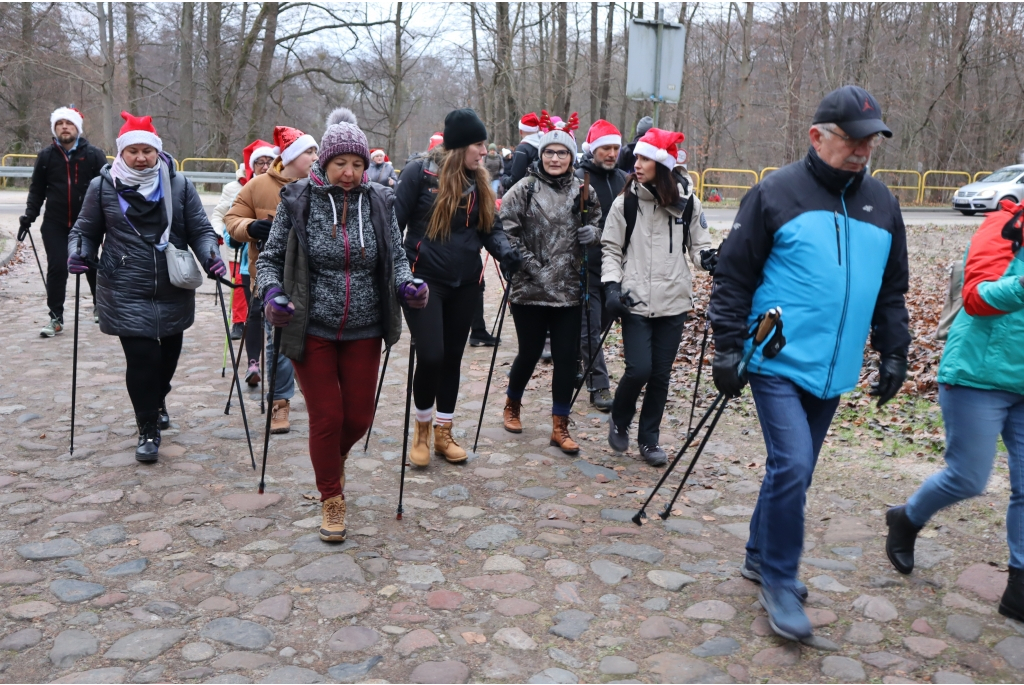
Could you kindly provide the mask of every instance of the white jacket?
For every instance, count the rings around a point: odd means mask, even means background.
[[[640,304],[630,309],[632,313],[647,317],[673,316],[693,310],[691,270],[686,259],[687,251],[693,265],[700,269],[700,251],[713,246],[699,200],[695,195],[688,240],[684,246],[683,211],[692,194],[691,187],[685,188],[679,183],[680,200],[675,206],[658,205],[653,194],[641,184],[634,182],[611,205],[602,236],[602,283],[617,282]],[[639,201],[636,221],[625,256],[622,250],[626,232],[624,209],[625,193],[635,193]]]

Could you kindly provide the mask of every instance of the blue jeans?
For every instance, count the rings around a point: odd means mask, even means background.
[[[747,544],[747,555],[755,563],[760,564],[763,583],[774,588],[792,588],[797,577],[804,536],[804,509],[806,496],[822,444],[841,398],[819,399],[784,378],[750,373],[749,380],[767,450],[766,472],[750,524],[750,533]]]
[[[295,379],[293,366],[291,360],[282,355],[277,355],[277,367],[275,381],[274,397],[275,401],[284,399],[289,400],[295,395]],[[267,379],[269,381],[271,371],[270,364],[275,353],[273,343],[273,327],[268,321],[264,320],[264,324],[266,335],[265,363]]]
[[[906,513],[913,525],[922,526],[940,509],[984,492],[993,466],[997,437],[1001,434],[1008,451],[1011,493],[1006,522],[1011,567],[1024,570],[1024,454],[1024,395],[1002,391],[977,389],[943,384],[938,392],[946,433],[945,469],[929,477],[907,502]]]

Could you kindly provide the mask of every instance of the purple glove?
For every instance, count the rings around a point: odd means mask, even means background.
[[[264,313],[268,321],[275,327],[286,327],[292,319],[295,307],[289,299],[285,305],[277,301],[277,298],[283,298],[287,299],[287,294],[279,286],[274,286],[269,289],[264,297]]]
[[[410,281],[399,285],[398,294],[410,308],[417,309],[426,308],[429,295],[429,288],[425,282],[416,283]]]
[[[220,277],[224,277],[227,273],[227,268],[222,259],[218,256],[214,254],[211,254],[204,263],[204,267],[208,273]]]
[[[68,259],[68,272],[72,274],[83,274],[87,272],[89,268],[89,266],[82,255],[76,253],[70,255]]]

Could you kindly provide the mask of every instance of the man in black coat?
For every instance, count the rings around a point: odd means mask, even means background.
[[[628,174],[616,166],[616,159],[620,153],[621,135],[615,126],[604,120],[598,120],[590,127],[584,146],[585,153],[575,173],[580,180],[587,180],[597,195],[602,211],[600,222],[602,230],[613,201],[622,191]],[[611,409],[613,398],[610,392],[610,380],[600,344],[602,331],[609,321],[604,306],[604,292],[601,286],[601,243],[597,242],[588,246],[590,327],[585,310],[581,330],[581,349],[584,356],[584,364],[589,362],[588,354],[595,355],[595,361],[592,372],[586,380],[591,404],[600,411],[607,412]]]
[[[68,239],[71,229],[78,217],[87,188],[107,162],[104,151],[90,144],[82,135],[83,116],[74,107],[59,107],[50,116],[53,143],[39,152],[31,179],[25,213],[20,219],[19,241],[24,241],[45,200],[45,212],[40,231],[47,258],[47,304],[49,308],[49,323],[39,332],[42,337],[52,337],[62,331],[65,296],[67,280]],[[95,304],[96,274],[95,269],[91,269],[85,274]],[[94,303],[93,318],[98,324],[97,313]]]
[[[501,185],[506,193],[520,180],[525,177],[531,165],[539,160],[540,120],[535,113],[531,112],[521,118],[518,126],[520,131],[521,140],[513,152],[511,165],[508,172],[501,176]]]
[[[645,135],[649,129],[653,127],[653,119],[649,116],[645,116],[638,122],[636,130],[636,135],[630,143],[621,147],[618,157],[617,167],[628,174],[632,173],[635,163],[634,148],[639,139]]]

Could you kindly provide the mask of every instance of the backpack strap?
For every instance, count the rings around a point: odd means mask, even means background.
[[[524,215],[528,211],[534,194],[536,190],[536,182],[537,180],[535,176],[532,176],[529,181],[527,185],[527,191],[526,200],[523,211]]]
[[[438,178],[439,172],[439,168],[436,163],[431,160],[422,162],[422,183],[429,189],[433,190],[438,188],[439,183]]]
[[[639,205],[639,200],[635,192],[627,192],[624,201],[624,215],[626,226],[625,236],[622,249],[622,256],[625,257],[629,246],[632,234],[635,228]]]

